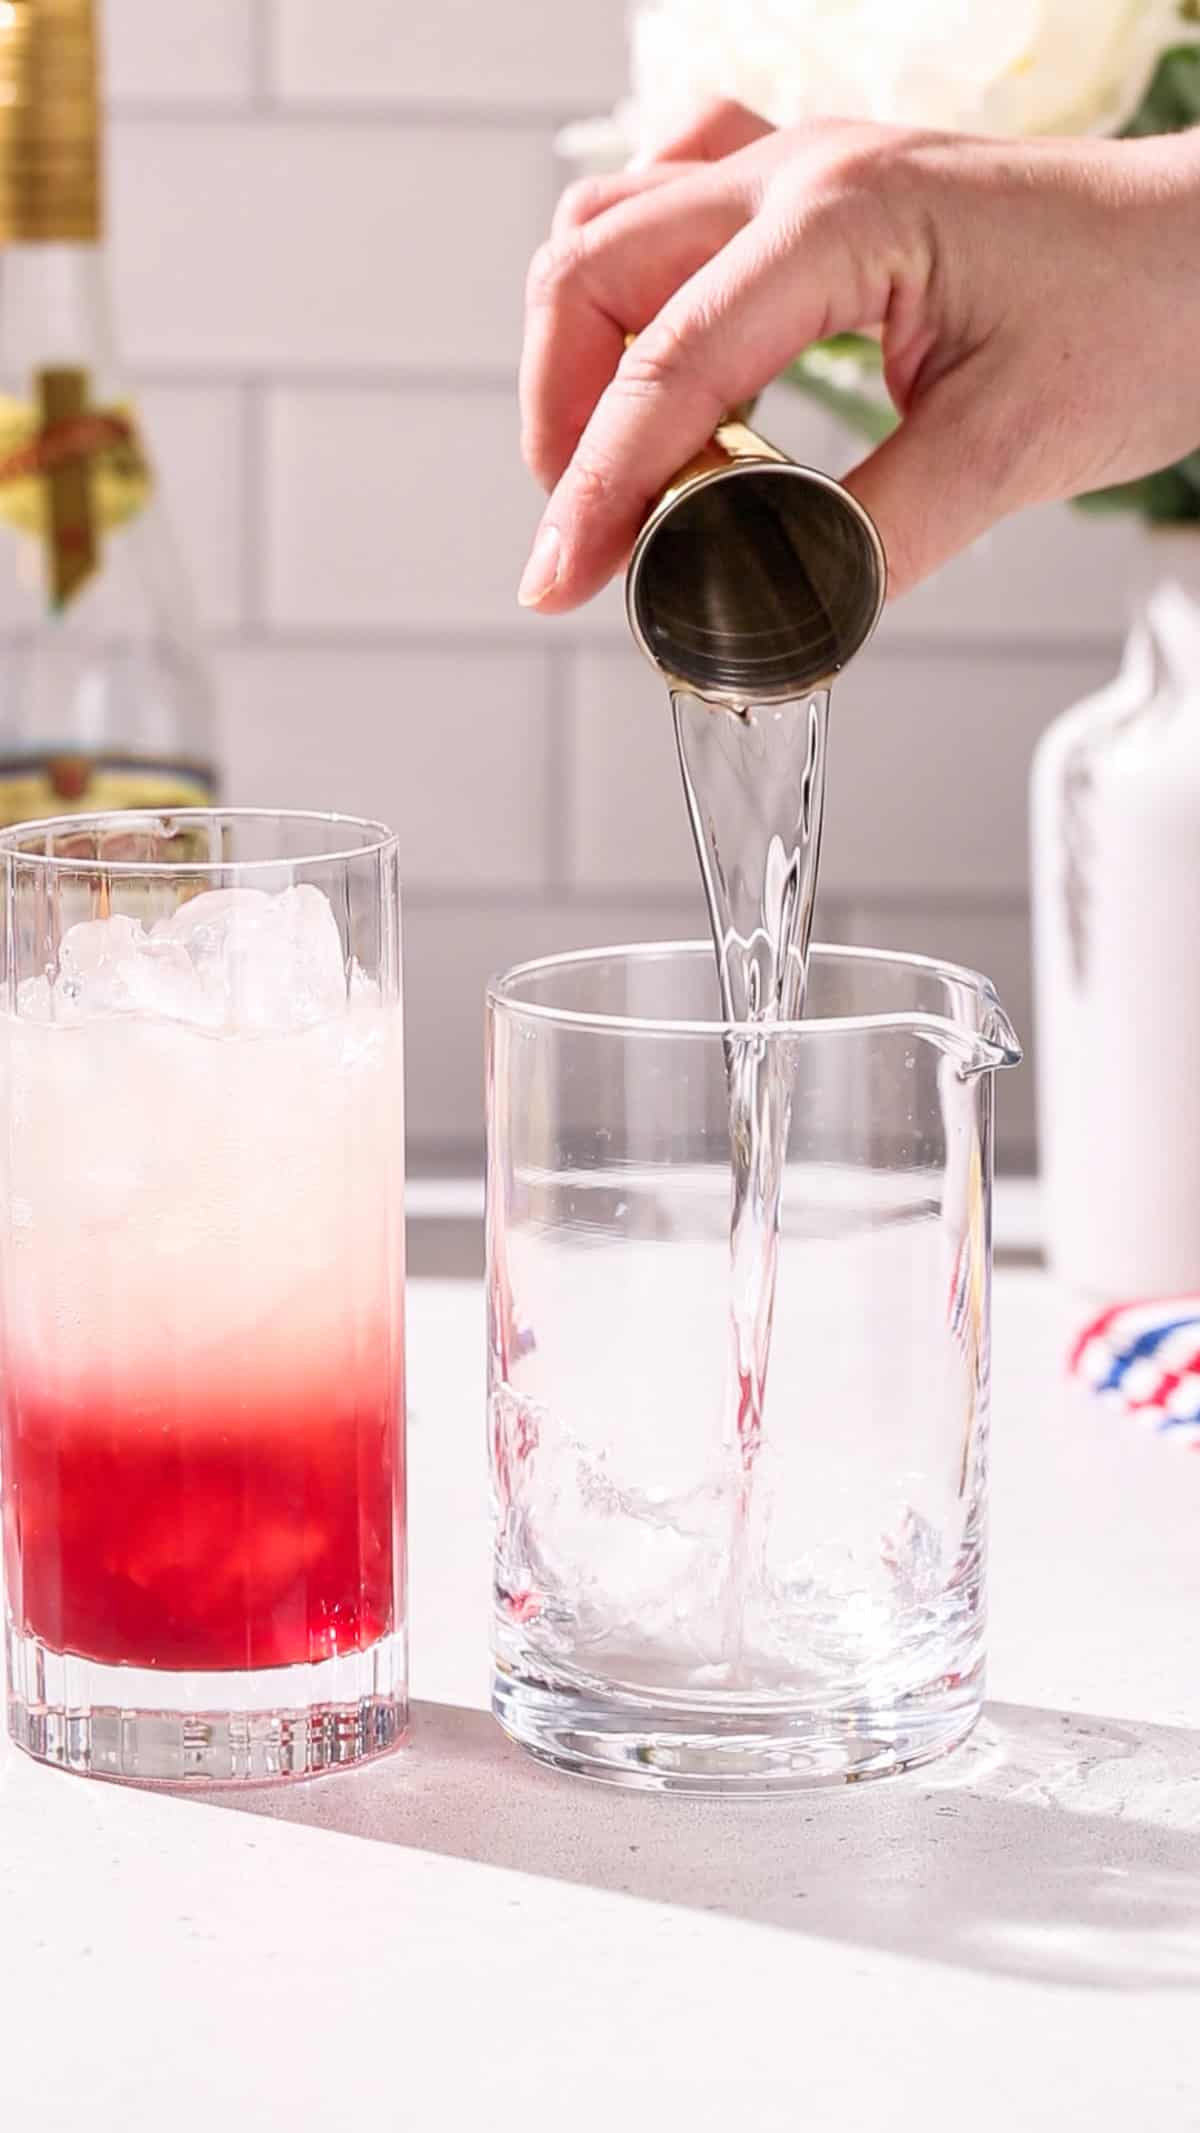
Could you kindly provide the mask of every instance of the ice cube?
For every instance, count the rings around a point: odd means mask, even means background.
[[[220,1030],[263,1032],[303,1028],[336,1015],[347,1006],[347,984],[341,937],[328,897],[313,885],[301,884],[275,894],[242,888],[200,893],[147,931],[136,919],[123,915],[77,923],[63,937],[52,1000],[56,1017],[73,1022],[93,1015],[142,1014]]]
[[[70,1021],[94,1015],[141,1013],[186,1020],[204,1019],[204,1001],[189,960],[182,950],[148,936],[138,919],[120,914],[103,919],[82,921],[69,929],[60,946],[58,979],[54,989],[54,1005],[59,1018]]]
[[[54,996],[50,979],[45,975],[22,980],[17,987],[17,1015],[22,1018],[42,1022],[53,1020],[54,1012]]]
[[[347,983],[341,936],[327,896],[312,884],[299,884],[274,895],[246,888],[203,892],[153,928],[154,940],[185,948],[210,1004],[227,1027],[273,1031],[305,1026],[328,1018],[346,1007]]]
[[[213,891],[204,891],[187,898],[170,916],[158,920],[151,929],[151,938],[181,942],[198,965],[209,955],[220,955],[226,938],[240,926],[252,924],[268,912],[273,899],[264,891],[238,887]]]
[[[131,965],[136,961],[139,945],[145,938],[144,929],[134,917],[120,916],[81,922],[69,928],[60,945],[58,997],[64,1002],[99,1011],[120,1011],[129,1007],[128,980]]]
[[[153,924],[149,939],[162,950],[183,956],[191,973],[201,1007],[195,1018],[213,1027],[238,1026],[238,943],[267,923],[272,899],[263,891],[239,888],[204,892],[188,899],[170,916]]]
[[[275,912],[282,939],[277,972],[286,978],[287,1021],[309,1022],[326,1019],[345,1009],[347,998],[346,962],[341,935],[328,897],[313,884],[300,884],[284,891],[275,901]]]

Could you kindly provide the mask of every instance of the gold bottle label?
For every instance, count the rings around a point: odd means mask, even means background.
[[[151,476],[130,408],[122,405],[100,410],[89,405],[89,383],[86,370],[58,367],[37,373],[35,406],[0,395],[0,519],[35,537],[43,546],[50,603],[55,610],[64,608],[100,565],[102,532],[128,521],[144,504],[151,489]]]
[[[113,812],[129,809],[163,809],[211,806],[216,798],[216,776],[207,766],[182,762],[158,762],[130,757],[96,757],[65,751],[38,755],[0,757],[0,827],[69,814]]]
[[[0,7],[0,242],[96,242],[101,226],[97,48],[94,0],[9,0]]]

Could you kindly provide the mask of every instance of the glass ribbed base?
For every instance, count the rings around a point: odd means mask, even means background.
[[[54,1653],[8,1623],[8,1727],[15,1744],[37,1759],[76,1773],[132,1782],[177,1785],[298,1778],[346,1767],[387,1752],[401,1740],[407,1723],[405,1638],[394,1632],[366,1650],[306,1666],[245,1672],[184,1673],[102,1665],[68,1654]]]

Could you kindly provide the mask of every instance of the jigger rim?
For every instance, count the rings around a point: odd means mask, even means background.
[[[843,482],[822,469],[780,455],[764,442],[762,456],[749,453],[692,473],[681,485],[673,485],[660,497],[643,522],[629,556],[624,579],[624,601],[628,625],[638,647],[658,673],[669,682],[720,705],[743,701],[747,693],[720,687],[701,692],[684,676],[673,676],[652,647],[639,619],[637,600],[646,555],[666,521],[702,491],[736,479],[765,476],[799,478],[837,498],[861,529],[875,564],[875,592],[866,626],[829,672],[800,677],[781,687],[754,688],[753,701],[764,704],[781,703],[833,683],[870,641],[887,605],[888,563],[882,538],[872,515]]]

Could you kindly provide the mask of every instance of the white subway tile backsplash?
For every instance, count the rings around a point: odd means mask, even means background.
[[[463,653],[320,651],[275,647],[230,651],[221,660],[221,697],[229,796],[235,803],[334,810],[385,820],[400,836],[402,879],[407,890],[452,889],[457,893],[535,887],[545,879],[548,812],[545,671],[538,659],[517,652],[487,659]]]
[[[856,896],[922,887],[940,894],[1008,895],[1024,889],[1026,878],[1026,788],[1031,747],[1047,721],[1106,678],[1110,665],[1104,654],[1041,658],[938,650],[920,658],[879,642],[838,685],[833,696],[822,878],[828,894]],[[575,882],[591,887],[632,881],[665,888],[689,879],[694,867],[670,742],[666,693],[631,650],[579,654],[573,711],[575,768],[570,842]]]
[[[1043,726],[1103,680],[1111,669],[1105,654],[1037,659],[1001,653],[896,653],[879,642],[835,689],[829,722],[829,782],[821,874],[831,897],[896,892],[1007,896],[1024,888],[1027,865],[1025,802],[1029,757]],[[573,813],[569,830],[573,881],[591,887],[633,882],[667,888],[690,879],[695,863],[686,831],[665,692],[643,660],[617,648],[578,654],[573,707]]]
[[[890,610],[889,629],[894,639],[919,638],[952,642],[976,637],[1064,642],[1118,640],[1130,619],[1132,591],[1142,565],[1145,536],[1138,523],[1130,517],[1088,518],[1068,505],[1049,505],[1031,510],[1005,522]]]
[[[118,119],[112,128],[111,183],[116,285],[125,343],[135,364],[310,369],[326,366],[492,373],[516,361],[526,265],[544,229],[551,135],[536,129],[319,124]]]
[[[609,650],[581,650],[573,665],[573,772],[567,840],[571,881],[581,887],[679,889],[697,880],[697,865],[687,820],[667,691],[647,661],[629,644]]]
[[[257,0],[188,0],[184,6],[165,0],[106,0],[102,10],[106,88],[114,102],[158,101],[171,104],[243,99],[250,90],[252,18]]]
[[[602,111],[624,92],[627,76],[624,47],[625,10],[621,0],[479,0],[342,0],[335,9],[325,0],[274,0],[272,13],[275,65],[272,84],[282,98],[304,103],[339,98],[458,105]]]
[[[834,690],[831,710],[828,791],[822,870],[829,891],[860,896],[919,887],[939,894],[1008,895],[1024,891],[1027,880],[1027,785],[1033,745],[1048,721],[1110,677],[1113,663],[1104,652],[1037,656],[1000,651],[940,650],[919,656],[892,649],[883,634]]]
[[[839,476],[860,456],[862,447],[850,437],[842,421],[785,381],[779,380],[766,388],[749,418],[760,434],[800,463],[810,465]]]
[[[583,608],[570,615],[540,619],[540,626],[550,628],[556,639],[586,637],[589,641],[609,639],[616,646],[626,647],[630,642],[625,606],[623,574],[619,573]]]
[[[500,905],[482,895],[476,902],[440,908],[407,908],[404,920],[408,1135],[411,1152],[476,1154],[482,1145],[484,997],[487,980],[515,963],[543,955],[641,940],[686,938],[696,932],[695,904],[687,899],[646,907],[631,899],[610,903],[541,901]]]
[[[268,616],[276,625],[339,629],[507,628],[543,648],[554,641],[550,628],[520,613],[515,591],[540,502],[518,456],[515,401],[505,392],[457,393],[445,390],[281,390],[271,396],[267,426],[268,525],[266,575]]]
[[[240,406],[237,391],[154,385],[138,395],[151,457],[160,476],[171,526],[189,576],[201,622],[224,632],[242,620],[242,566],[245,509]]]

